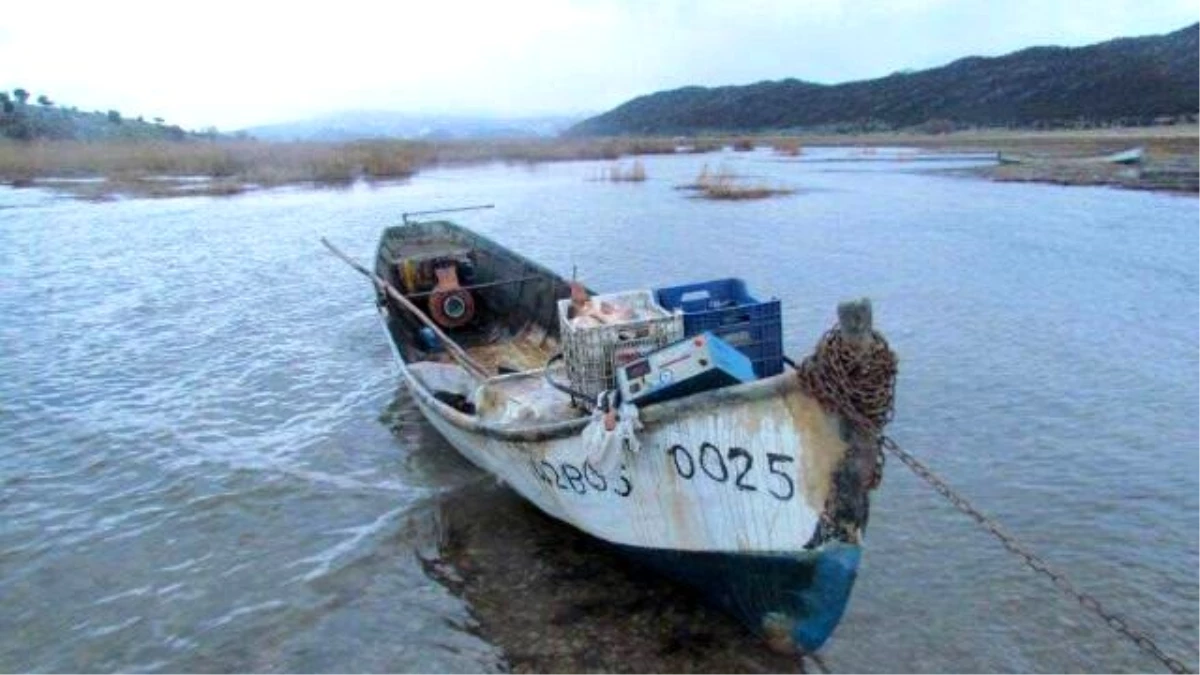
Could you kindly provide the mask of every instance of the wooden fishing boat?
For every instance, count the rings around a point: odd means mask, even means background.
[[[466,458],[508,485],[547,514],[615,546],[665,574],[692,585],[737,616],[777,649],[813,652],[825,642],[841,618],[855,580],[869,508],[869,493],[878,483],[882,469],[877,432],[855,424],[853,413],[831,411],[808,391],[793,365],[778,375],[642,407],[639,452],[625,452],[608,474],[590,462],[580,437],[594,417],[578,399],[563,391],[563,365],[551,359],[561,349],[557,301],[570,295],[569,283],[549,270],[473,232],[442,220],[392,226],[382,233],[374,268],[378,309],[404,381],[426,419]],[[421,261],[457,261],[457,280],[440,276],[435,290],[418,292]],[[871,339],[869,304],[843,307],[842,331]]]

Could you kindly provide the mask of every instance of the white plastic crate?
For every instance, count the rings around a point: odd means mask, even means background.
[[[639,317],[629,321],[582,327],[573,326],[566,316],[571,304],[570,299],[560,300],[558,304],[561,340],[569,379],[574,390],[593,398],[604,391],[616,388],[614,367],[633,361],[663,346],[684,338],[683,315],[666,311],[656,301],[650,290],[641,290],[594,296],[590,299],[595,303],[606,302],[632,308]]]

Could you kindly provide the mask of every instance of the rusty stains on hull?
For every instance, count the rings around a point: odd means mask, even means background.
[[[837,417],[825,411],[815,399],[798,391],[791,391],[785,398],[787,408],[805,450],[800,456],[805,497],[808,504],[815,512],[823,511],[830,492],[834,473],[846,454],[847,444],[840,435]]]

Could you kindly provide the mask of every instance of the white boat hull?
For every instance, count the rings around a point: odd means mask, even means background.
[[[586,462],[586,451],[579,433],[540,440],[501,438],[472,428],[465,416],[431,397],[398,356],[404,378],[424,417],[468,460],[505,483],[549,515],[602,540],[709,595],[781,651],[816,651],[834,631],[848,602],[860,559],[857,527],[853,543],[821,535],[820,523],[828,508],[833,479],[849,448],[839,434],[839,420],[802,391],[790,372],[753,384],[758,393],[716,409],[669,402],[646,410],[639,453],[627,454],[618,470],[606,477]]]
[[[586,461],[586,452],[579,435],[538,442],[499,440],[458,427],[420,396],[417,403],[425,417],[465,458],[503,481],[548,514],[613,544],[681,550],[751,553],[800,550],[813,539],[830,487],[830,477],[845,453],[846,443],[839,438],[835,420],[796,388],[784,395],[751,401],[731,409],[699,410],[660,424],[648,421],[639,436],[641,451],[627,456],[618,473],[604,477]]]

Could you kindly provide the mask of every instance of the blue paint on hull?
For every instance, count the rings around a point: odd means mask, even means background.
[[[767,622],[789,631],[791,639],[799,649],[811,653],[820,648],[838,625],[850,597],[861,555],[860,546],[834,542],[817,549],[790,553],[749,554],[672,550],[617,546],[626,554],[667,576],[675,578],[699,590],[742,621],[757,634],[764,635]]]

